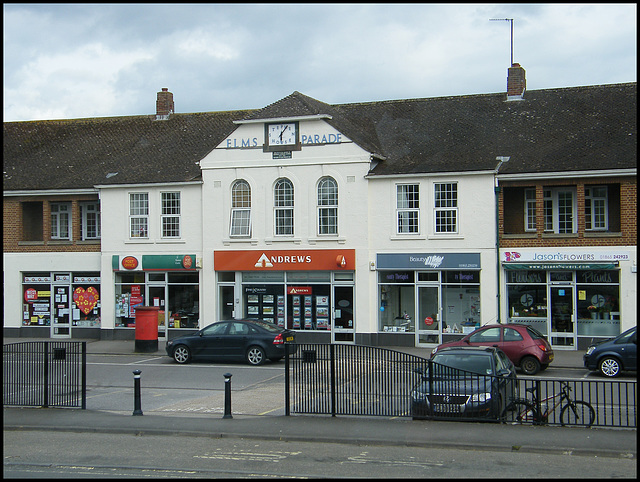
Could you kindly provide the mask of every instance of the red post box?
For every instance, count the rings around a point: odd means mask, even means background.
[[[142,306],[136,308],[135,317],[135,352],[154,352],[158,350],[158,317],[159,307]]]

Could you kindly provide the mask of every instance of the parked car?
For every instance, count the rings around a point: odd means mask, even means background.
[[[529,325],[519,324],[493,324],[480,327],[459,340],[442,344],[435,348],[432,352],[432,356],[444,347],[463,346],[492,346],[500,348],[516,366],[520,368],[525,375],[533,375],[547,368],[554,358],[553,350],[544,335]]]
[[[184,364],[196,359],[210,359],[220,361],[245,361],[252,365],[260,365],[266,360],[277,361],[284,357],[284,344],[295,342],[295,333],[264,321],[244,319],[224,321],[213,323],[194,333],[178,337],[165,343],[167,355],[173,358],[177,363]]]
[[[476,417],[497,419],[504,414],[515,397],[517,382],[515,366],[499,348],[491,347],[443,347],[431,358],[429,366],[434,373],[429,375],[429,368],[421,372],[421,380],[411,391],[411,414],[414,419],[427,418],[433,416],[458,417]]]
[[[617,377],[623,370],[637,371],[637,337],[636,333],[637,327],[633,327],[614,338],[597,343],[589,346],[583,358],[585,368],[594,371],[598,370],[603,375],[609,377]]]

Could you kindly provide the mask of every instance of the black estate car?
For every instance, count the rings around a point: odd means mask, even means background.
[[[167,342],[166,347],[167,355],[173,358],[178,363],[183,364],[196,359],[209,359],[219,361],[240,361],[245,360],[252,365],[261,365],[267,358],[273,361],[277,361],[284,357],[284,343],[295,343],[295,333],[267,322],[256,320],[245,319],[224,321],[213,323],[194,333],[181,336]]]
[[[487,418],[496,419],[505,413],[515,395],[517,380],[515,367],[503,351],[494,347],[448,347],[442,348],[432,357],[428,366],[432,371],[427,368],[421,372],[421,380],[413,389],[411,395],[412,416],[414,419],[435,417],[458,418]]]

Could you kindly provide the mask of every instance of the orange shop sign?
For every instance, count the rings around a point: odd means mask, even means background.
[[[226,251],[214,251],[214,271],[292,271],[299,270],[303,271],[320,270],[355,270],[355,250],[338,250],[272,250]]]

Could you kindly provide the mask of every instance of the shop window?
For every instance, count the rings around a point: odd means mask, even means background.
[[[442,287],[442,329],[444,333],[463,333],[467,326],[470,330],[479,325],[481,309],[480,302],[480,271],[445,271]]]
[[[33,273],[23,273],[23,283],[22,290],[23,296],[22,300],[23,306],[22,324],[25,326],[51,326],[51,282],[52,278],[50,272],[42,273],[35,272]]]
[[[575,188],[570,188],[565,187],[561,188],[544,188],[544,231],[560,234],[568,234],[576,232],[575,214],[576,210],[575,201],[576,203]]]
[[[43,241],[43,202],[21,202],[22,210],[22,241]]]
[[[94,273],[73,273],[72,278],[72,322],[73,326],[82,327],[101,327],[100,273],[96,272]]]
[[[379,276],[379,327],[380,331],[389,332],[415,332],[415,297],[414,272],[410,271],[380,271]]]
[[[232,191],[232,205],[230,231],[230,236],[235,237],[251,237],[251,190],[247,181],[239,180],[233,184]]]
[[[619,284],[619,272],[615,270],[587,270],[576,272],[578,335],[591,336],[617,336],[621,332]]]
[[[51,239],[58,240],[71,240],[71,209],[72,211],[71,203],[51,203],[50,207],[51,211]]]
[[[180,238],[181,234],[180,230],[181,212],[181,205],[180,192],[163,192],[161,195],[161,220],[162,238]]]
[[[145,305],[144,299],[145,291],[145,276],[143,271],[133,273],[116,273],[115,286],[115,327],[135,327],[135,311],[137,307]]]
[[[415,184],[401,184],[396,186],[396,202],[397,224],[397,234],[415,234],[419,233],[419,185]]]
[[[198,328],[199,324],[199,273],[176,273],[168,272],[168,292],[169,328]]]
[[[278,179],[274,187],[274,217],[275,235],[280,236],[294,235],[294,192],[293,185],[289,179]]]
[[[82,240],[91,240],[100,239],[101,235],[101,219],[100,206],[99,202],[84,203],[84,202],[79,204],[81,217],[80,216],[81,225],[80,227]]]
[[[458,206],[457,183],[436,183],[434,186],[434,192],[435,198],[434,207],[435,233],[446,233],[453,234],[458,232]]]
[[[336,181],[328,176],[319,181],[317,189],[318,235],[338,235],[338,189]]]
[[[148,227],[149,205],[148,193],[130,193],[129,213],[130,227],[130,238],[148,238]]]

